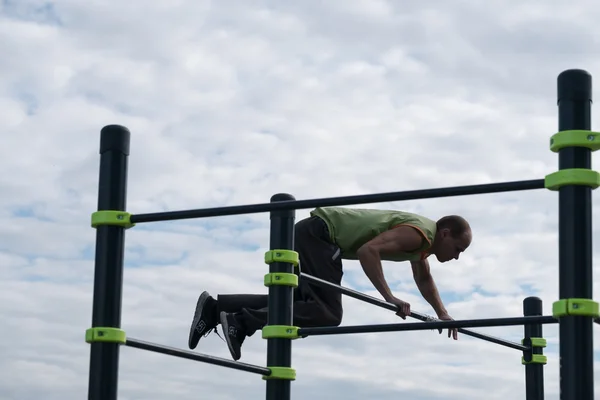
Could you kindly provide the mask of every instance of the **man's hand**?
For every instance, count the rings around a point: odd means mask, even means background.
[[[395,314],[399,316],[403,319],[407,319],[405,318],[410,315],[410,305],[409,303],[399,299],[395,297],[391,297],[387,299],[388,302],[394,304],[398,306],[398,310]]]
[[[458,336],[458,330],[457,328],[453,328],[448,330],[448,337],[449,339],[452,333],[452,335],[454,340],[457,340]],[[452,320],[454,319],[447,314],[443,314],[437,317],[441,320],[453,321]],[[439,329],[439,333],[441,334],[442,333],[442,329]]]

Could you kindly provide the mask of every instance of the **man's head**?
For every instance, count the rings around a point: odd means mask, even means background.
[[[431,250],[439,262],[446,262],[454,259],[458,259],[460,254],[468,248],[472,240],[472,234],[470,226],[464,218],[456,215],[450,215],[443,217],[437,221],[437,232]]]

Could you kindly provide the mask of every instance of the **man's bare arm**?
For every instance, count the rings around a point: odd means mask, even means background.
[[[379,235],[359,248],[357,254],[362,267],[367,276],[386,301],[390,301],[394,297],[385,279],[382,268],[381,261],[381,254],[401,252],[409,252],[419,248],[423,239],[415,229],[407,226],[401,226],[385,232]]]
[[[438,316],[447,315],[447,312],[440,297],[440,296],[433,278],[430,272],[430,267],[427,260],[423,260],[419,261],[415,261],[411,262],[412,269],[415,282],[422,296],[432,307]]]

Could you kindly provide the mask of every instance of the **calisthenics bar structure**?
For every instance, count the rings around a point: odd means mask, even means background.
[[[266,400],[290,400],[291,382],[296,379],[296,372],[292,367],[292,342],[297,339],[320,335],[427,330],[444,330],[457,328],[462,334],[521,351],[525,372],[526,400],[544,400],[544,382],[543,367],[547,361],[542,350],[547,344],[541,333],[543,324],[559,323],[560,400],[594,400],[593,322],[600,322],[598,303],[592,300],[592,190],[600,186],[600,174],[592,169],[591,156],[600,146],[600,134],[591,130],[592,77],[585,70],[571,69],[558,74],[558,131],[550,138],[550,150],[558,154],[558,170],[541,179],[477,185],[305,200],[296,200],[292,195],[281,193],[272,196],[269,203],[143,214],[130,214],[126,210],[130,133],[127,128],[117,125],[105,126],[101,131],[99,181],[97,211],[92,214],[92,225],[96,230],[96,242],[92,326],[86,332],[86,342],[90,343],[90,361],[88,395],[89,400],[117,400],[118,391],[119,353],[122,345],[261,375],[266,382]],[[299,269],[298,255],[294,250],[294,236],[295,210],[309,208],[518,191],[547,189],[558,193],[559,232],[557,249],[559,258],[559,299],[553,303],[551,316],[542,316],[542,303],[539,298],[529,297],[524,300],[522,317],[442,321],[414,311],[410,316],[421,322],[372,325],[302,328],[293,325],[293,289],[301,279],[339,291],[343,294],[392,311],[398,310],[394,305],[303,273]],[[266,368],[151,343],[128,337],[121,327],[125,231],[140,223],[270,212],[270,244],[264,260],[269,266],[269,273],[264,276],[264,283],[268,288],[269,308],[267,325],[262,329],[262,337],[267,340]],[[471,331],[465,328],[524,325],[524,337],[521,344]]]

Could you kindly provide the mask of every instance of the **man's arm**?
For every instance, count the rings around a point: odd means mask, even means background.
[[[411,262],[412,269],[415,282],[422,296],[432,307],[438,316],[447,315],[447,312],[440,297],[440,296],[433,278],[430,272],[430,267],[427,260],[423,260],[419,261],[415,261]]]
[[[357,256],[366,275],[386,301],[391,301],[394,297],[385,279],[382,268],[381,261],[381,254],[403,252],[409,252],[419,248],[423,239],[415,229],[407,226],[401,226],[384,232],[363,245],[357,250]]]

